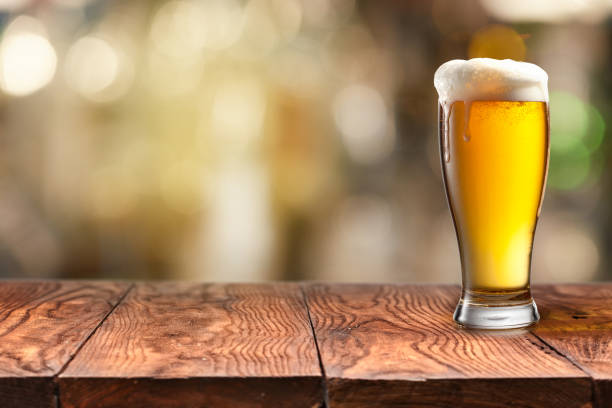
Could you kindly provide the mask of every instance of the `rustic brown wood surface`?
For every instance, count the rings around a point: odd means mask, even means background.
[[[68,282],[12,282],[0,282],[0,408],[177,407],[489,407],[551,407],[612,408],[612,284],[536,286],[533,291],[542,316],[540,324],[528,331],[487,332],[459,329],[451,320],[460,289],[453,286],[413,285],[235,284]]]
[[[497,333],[459,330],[452,321],[452,313],[459,295],[459,288],[450,286],[353,285],[312,285],[307,288],[307,299],[325,373],[330,407],[449,407],[589,407],[592,397],[590,380],[585,373],[527,331],[512,331]]]
[[[535,286],[533,293],[542,317],[541,322],[534,328],[533,333],[560,353],[564,355],[592,377],[594,381],[595,401],[599,407],[612,407],[612,284],[557,285]]]
[[[318,407],[324,399],[320,367],[302,292],[297,284],[278,283],[265,285],[169,283],[147,284],[137,284],[78,354],[59,378],[61,407],[114,407]]]
[[[52,282],[10,281],[0,283],[0,408],[19,408],[56,407],[54,377],[72,357],[119,300],[130,285],[124,283],[92,282]]]

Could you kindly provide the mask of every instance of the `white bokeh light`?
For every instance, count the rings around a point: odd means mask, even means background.
[[[210,198],[207,209],[207,216],[203,217],[196,238],[184,248],[187,256],[185,277],[191,279],[207,279],[219,281],[246,281],[274,279],[272,265],[276,242],[276,235],[273,227],[268,176],[260,166],[245,161],[220,168],[215,176],[210,181]]]
[[[106,40],[91,36],[87,36],[78,40],[69,50],[66,59],[66,78],[70,86],[82,96],[95,102],[105,102],[114,100],[124,94],[131,81],[132,73],[129,64],[122,58],[117,50]]]
[[[390,128],[387,112],[383,98],[377,90],[369,86],[358,84],[353,84],[342,89],[335,97],[333,103],[333,114],[336,125],[340,131],[344,143],[350,156],[357,162],[364,164],[374,163],[386,157],[394,147],[394,135]]]
[[[3,91],[13,96],[24,96],[32,93],[42,88],[52,80],[56,69],[57,57],[54,49],[47,38],[44,28],[38,20],[28,16],[19,16],[10,23],[6,29],[0,48],[0,85]]]
[[[566,21],[577,20],[587,22],[599,22],[605,20],[612,12],[612,2],[608,1],[547,0],[531,1],[533,0],[515,0],[510,3],[504,0],[481,0],[481,4],[488,13],[497,18],[503,21],[520,22],[544,22],[557,23]]]
[[[66,61],[67,70],[71,85],[83,95],[89,95],[97,93],[109,86],[117,76],[119,62],[117,54],[114,50],[108,43],[101,39],[90,37],[85,37],[78,40],[71,48],[68,53]]]

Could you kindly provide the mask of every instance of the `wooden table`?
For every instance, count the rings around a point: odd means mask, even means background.
[[[464,330],[455,326],[450,318],[460,292],[456,286],[302,284],[296,283],[249,284],[148,283],[64,281],[6,281],[0,283],[0,408],[144,407],[352,407],[612,407],[612,284],[536,286],[533,291],[543,319],[530,331],[482,332]]]

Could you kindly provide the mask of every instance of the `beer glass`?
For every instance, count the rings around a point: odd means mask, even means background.
[[[439,95],[439,128],[441,159],[445,189],[459,245],[462,273],[462,293],[454,314],[455,321],[466,328],[505,329],[523,327],[536,323],[540,317],[530,292],[530,270],[534,233],[541,206],[548,164],[549,140],[547,74],[535,65],[516,61],[479,58],[466,61],[456,60],[445,63],[436,71],[434,83]]]

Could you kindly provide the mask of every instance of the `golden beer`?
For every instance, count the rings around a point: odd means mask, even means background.
[[[447,193],[460,246],[464,287],[475,294],[504,293],[516,298],[528,290],[531,252],[536,223],[541,203],[547,165],[548,145],[547,107],[545,102],[489,101],[472,101],[468,124],[464,123],[466,118],[464,101],[453,102],[448,121],[448,160],[442,160]],[[446,121],[441,117],[440,125],[444,128]],[[446,134],[442,127],[440,135]]]
[[[547,93],[545,98],[530,88],[525,92],[520,92],[525,85],[512,77],[504,83],[506,66],[502,66],[497,78],[489,71],[468,77],[471,81],[456,98],[441,100],[439,119],[441,158],[446,192],[457,236],[461,258],[463,291],[454,319],[467,327],[494,328],[522,327],[536,322],[539,317],[529,289],[531,258],[535,229],[541,206],[546,176],[549,150]],[[535,95],[537,100],[514,100],[521,96],[529,97]],[[453,74],[466,82],[466,73]],[[484,89],[481,94],[477,93],[479,85]],[[499,87],[499,92],[495,94],[495,86]]]

